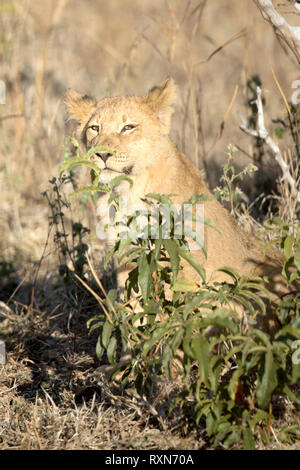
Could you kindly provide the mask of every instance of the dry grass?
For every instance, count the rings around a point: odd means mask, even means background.
[[[160,383],[155,394],[151,400],[141,397],[132,389],[122,392],[118,383],[109,383],[99,371],[99,366],[94,353],[96,337],[87,338],[85,324],[90,315],[82,309],[70,310],[70,302],[64,299],[63,291],[58,291],[60,303],[56,305],[52,304],[52,312],[31,309],[16,302],[12,302],[12,309],[2,302],[0,304],[0,326],[1,336],[6,338],[8,351],[6,366],[0,366],[0,449],[108,449],[132,449],[193,450],[210,448],[203,429],[195,427],[189,414],[177,410],[169,416],[168,407],[171,398],[181,385],[172,382]],[[287,399],[277,398],[274,403],[273,411],[276,418],[272,423],[272,431],[276,437],[283,425],[299,423],[299,411]],[[276,441],[268,447],[279,449],[298,449],[297,445],[285,445]],[[95,305],[90,304],[89,308],[95,312]],[[260,448],[267,448],[263,443],[258,443]]]
[[[169,74],[178,82],[178,99],[172,136],[176,142],[204,172],[207,180],[212,188],[217,184],[228,143],[238,144],[241,149],[238,165],[250,162],[254,153],[253,142],[239,130],[240,113],[246,113],[246,83],[252,75],[259,75],[267,92],[266,123],[268,129],[275,130],[270,118],[286,116],[284,103],[272,76],[272,67],[287,98],[292,94],[291,83],[298,78],[298,70],[294,60],[276,39],[252,1],[228,0],[144,0],[138,3],[127,0],[43,0],[0,0],[0,77],[7,85],[6,105],[0,105],[0,263],[12,263],[14,271],[0,274],[0,337],[6,340],[8,351],[7,364],[0,367],[0,449],[73,449],[78,448],[101,449],[195,449],[208,447],[201,432],[195,429],[185,415],[167,417],[165,406],[175,384],[166,384],[160,392],[159,402],[142,402],[129,391],[127,396],[115,386],[109,386],[97,371],[98,364],[95,358],[95,337],[88,338],[85,324],[98,308],[82,292],[66,290],[57,277],[57,254],[50,237],[47,244],[49,208],[42,192],[50,188],[49,179],[58,173],[65,136],[65,114],[62,96],[68,87],[99,97],[117,93],[142,93]],[[250,199],[271,172],[274,179],[280,172],[271,158],[266,158],[257,174],[246,186]],[[289,199],[288,188],[284,187],[278,192],[285,195],[280,211],[291,218],[296,216],[295,206],[285,204]],[[251,230],[255,229],[256,223],[246,210],[241,222]],[[288,409],[287,419],[298,420],[295,409]],[[288,160],[291,144],[289,139],[282,150]],[[79,216],[88,225],[91,216]],[[225,127],[220,135],[220,127],[225,117]]]
[[[167,417],[167,406],[169,399],[177,385],[169,383],[164,384],[151,403],[135,394],[132,389],[122,394],[117,384],[108,384],[102,374],[98,372],[94,353],[95,337],[87,338],[85,326],[85,320],[90,316],[82,311],[77,319],[78,311],[71,314],[69,305],[59,306],[62,313],[49,315],[45,312],[30,311],[19,304],[14,304],[15,313],[2,303],[0,305],[1,333],[7,337],[8,359],[7,365],[1,367],[0,404],[0,449],[181,449],[198,449],[206,445],[199,432],[191,428],[187,417],[181,416]]]

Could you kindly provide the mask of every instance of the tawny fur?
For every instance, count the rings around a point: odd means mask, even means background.
[[[118,191],[129,198],[129,206],[139,204],[146,193],[177,194],[173,202],[180,203],[186,202],[193,195],[205,194],[211,197],[210,201],[205,202],[205,217],[210,218],[221,233],[209,227],[205,227],[205,240],[207,251],[207,260],[204,256],[202,250],[192,252],[206,270],[208,280],[228,281],[227,275],[216,271],[221,267],[228,266],[245,276],[258,275],[268,276],[271,280],[267,287],[273,291],[274,298],[284,291],[282,279],[280,275],[282,259],[280,253],[271,248],[267,257],[263,253],[263,242],[239,229],[229,214],[213,196],[205,185],[200,172],[185,155],[180,152],[168,136],[175,97],[175,86],[172,79],[167,79],[164,83],[150,90],[146,96],[140,97],[135,96],[107,98],[97,101],[70,90],[66,96],[66,102],[71,117],[78,121],[81,138],[87,148],[94,146],[106,146],[114,151],[114,155],[110,156],[105,163],[100,156],[95,155],[94,159],[103,171],[101,177],[106,182],[121,173],[129,173],[134,185],[130,190],[128,183],[122,183]],[[195,271],[186,263],[181,274],[188,279],[196,279]],[[124,130],[125,125],[134,126],[132,129]]]

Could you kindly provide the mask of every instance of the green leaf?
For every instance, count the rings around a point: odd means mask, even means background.
[[[179,255],[189,263],[195,270],[200,276],[204,283],[206,280],[206,274],[204,269],[197,261],[192,255],[185,247],[181,246],[180,248],[179,246]]]
[[[209,380],[209,376],[211,372],[211,355],[210,346],[204,335],[199,334],[197,337],[192,340],[192,347],[195,353],[195,356],[198,362],[198,380],[203,383],[208,387],[210,386]]]
[[[268,350],[265,355],[265,361],[262,373],[262,376],[258,384],[256,391],[256,395],[259,407],[263,409],[267,407],[271,400],[272,391],[273,392],[277,386],[278,382],[277,377],[277,365],[271,350]]]
[[[223,272],[230,276],[234,282],[235,283],[237,283],[239,281],[240,277],[236,271],[229,267],[225,266],[219,269],[218,270],[218,271]]]
[[[294,263],[296,267],[300,274],[300,241],[299,239],[298,245],[295,252],[294,257]]]
[[[93,323],[89,328],[89,334],[91,334],[94,330],[98,329],[103,326],[103,322],[95,322],[97,323]]]
[[[164,336],[166,332],[166,328],[165,327],[163,328],[156,328],[153,333],[151,338],[144,343],[143,350],[143,356],[146,357],[148,353],[154,344],[155,344]]]
[[[189,323],[186,328],[185,334],[183,340],[183,349],[185,354],[190,358],[194,360],[195,358],[195,354],[193,349],[191,348],[192,336],[193,325],[190,323]]]
[[[105,349],[107,349],[110,339],[112,332],[114,329],[114,325],[112,325],[107,319],[103,327],[102,334],[102,344]]]
[[[200,318],[199,327],[204,328],[202,327],[216,326],[226,328],[234,333],[238,331],[238,325],[228,316],[232,316],[235,312],[229,309],[223,309],[219,308],[204,318]],[[219,336],[218,330],[216,330],[216,335]],[[197,322],[194,323],[197,325]]]
[[[234,431],[225,439],[224,443],[224,447],[229,449],[231,447],[240,440],[240,432],[236,431]]]
[[[243,430],[243,446],[244,450],[255,450],[256,446],[255,439],[253,434],[250,428],[246,428],[244,429]]]
[[[118,259],[119,263],[126,257],[128,257],[134,252],[138,250],[137,248],[132,248],[129,250],[127,250],[127,247],[133,244],[130,238],[125,238],[125,237],[121,239],[120,238],[118,245],[118,247],[116,251],[118,254]]]
[[[276,128],[275,131],[276,136],[280,139],[282,139],[284,135],[284,130],[281,128]]]
[[[172,373],[172,360],[173,358],[170,346],[169,347],[168,343],[164,349],[162,357],[162,365],[167,374],[171,377]]]
[[[204,195],[206,194],[202,194],[200,195],[193,195],[186,203],[186,204],[190,204],[194,205],[200,202],[204,202],[212,200],[212,197],[210,196]]]
[[[116,363],[116,357],[117,343],[117,339],[113,336],[112,338],[111,336],[107,349],[107,356],[109,363],[115,365]]]
[[[238,382],[239,378],[244,374],[244,371],[242,367],[240,367],[233,372],[235,373],[233,373],[227,388],[229,395],[232,400],[235,400],[235,387]]]
[[[113,256],[117,250],[118,246],[118,244],[115,244],[109,251],[105,257],[104,262],[104,268],[106,271],[107,267],[109,261]]]
[[[265,312],[266,310],[266,306],[263,300],[256,294],[250,291],[244,289],[242,293],[244,296],[248,297],[254,301],[260,308],[262,312]],[[250,309],[251,311],[251,308]]]
[[[208,299],[211,299],[212,297],[210,292],[204,290],[201,292],[197,293],[197,295],[193,296],[191,301],[186,303],[184,307],[183,312],[184,318],[190,312],[195,310],[197,307],[201,308],[202,304]]]
[[[155,240],[155,244],[154,259],[157,260],[159,259],[161,251],[162,244],[162,240],[161,235],[160,233],[160,238]]]
[[[283,388],[283,391],[291,401],[300,405],[300,396],[293,392],[288,386],[289,385],[285,385]]]
[[[173,353],[176,353],[177,350],[181,344],[184,333],[184,329],[182,328],[180,328],[175,334],[171,344],[172,349]]]
[[[290,235],[288,236],[287,236],[284,242],[284,252],[286,260],[289,260],[291,256],[292,252],[293,245],[294,241],[294,238]]]
[[[257,424],[261,421],[264,421],[264,424],[267,425],[269,414],[266,412],[262,410],[258,410],[254,415],[249,421],[250,429],[251,427],[252,432],[255,432],[255,428]]]
[[[270,336],[269,338],[268,334],[267,334],[260,330],[252,328],[251,331],[251,332],[255,333],[255,334],[262,342],[266,347],[267,349],[271,351],[272,347],[272,345],[270,341]]]
[[[178,245],[176,240],[168,239],[167,240],[163,240],[163,243],[168,253],[170,258],[170,262],[173,275],[173,280],[176,281],[179,269],[180,264],[179,249]]]
[[[104,353],[104,349],[101,343],[101,339],[100,335],[99,335],[96,346],[96,354],[98,359],[100,360],[102,357]]]
[[[97,174],[93,169],[90,171],[91,181],[93,186],[98,186],[100,174],[99,173]]]
[[[96,315],[92,317],[87,320],[86,325],[87,329],[90,329],[91,327],[91,323],[95,321],[96,321],[97,327],[101,326],[103,324],[103,320],[101,323],[101,317],[100,315]]]
[[[177,194],[171,194],[167,195],[154,193],[148,193],[147,195],[146,193],[146,198],[151,199],[153,199],[162,204],[166,204],[170,206],[174,204],[170,198],[174,196],[177,196]],[[151,203],[152,205],[152,202]]]
[[[284,442],[290,444],[292,444],[296,442],[299,442],[300,438],[300,432],[299,425],[297,424],[293,426],[289,426],[284,429],[281,430],[278,436],[280,442]]]
[[[173,291],[178,292],[191,292],[196,290],[197,289],[197,285],[195,282],[185,279],[181,278],[176,280],[172,288]]]
[[[248,301],[241,295],[237,294],[235,294],[234,297],[235,300],[239,302],[245,307],[247,308],[250,313],[250,314],[254,315],[255,314],[255,310],[252,304]]]
[[[70,194],[69,199],[70,197],[70,201],[76,196],[83,193],[88,192],[106,192],[108,191],[100,186],[96,186],[92,185],[91,186],[87,186],[79,189]]]
[[[130,264],[132,260],[138,260],[141,252],[142,250],[138,247],[134,246],[131,241],[130,238],[126,239],[124,238],[119,241],[119,245],[117,250],[116,250],[118,254],[118,260],[119,264],[124,263],[125,265]],[[134,247],[130,249],[125,249],[127,248],[125,247],[130,245]],[[125,242],[128,241],[128,243]]]
[[[300,378],[300,363],[298,362],[300,353],[300,351],[295,351],[292,356],[292,378],[291,382],[292,384],[296,384]],[[298,354],[298,358],[297,356]]]
[[[97,165],[89,160],[85,158],[81,158],[76,157],[72,158],[71,158],[64,162],[60,169],[59,174],[60,175],[65,171],[67,171],[74,166],[83,165],[90,167],[98,175],[101,171]]]
[[[280,329],[275,336],[275,339],[284,338],[284,342],[290,336],[292,336],[299,340],[300,340],[300,327],[296,327],[296,328],[289,325],[286,325],[286,326]]]
[[[269,299],[271,296],[271,294],[269,290],[262,285],[262,283],[254,282],[255,281],[263,282],[264,281],[263,278],[250,278],[250,281],[248,282],[243,283],[243,287],[250,289],[254,289],[258,291],[260,293],[264,293]]]
[[[108,185],[111,190],[113,189],[120,184],[121,181],[126,181],[129,183],[130,187],[130,189],[133,185],[133,181],[127,176],[122,174],[122,175],[117,176],[112,179],[109,183]]]
[[[300,271],[298,272],[294,271],[296,272],[292,272],[290,275],[289,282],[290,284],[295,281],[295,280],[299,278],[299,275]]]

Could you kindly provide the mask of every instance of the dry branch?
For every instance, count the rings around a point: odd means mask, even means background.
[[[291,26],[286,20],[276,9],[273,4],[273,0],[254,0],[256,4],[259,8],[264,18],[273,26],[275,30],[280,36],[287,44],[296,56],[298,61],[300,62],[300,26]],[[294,2],[291,2],[298,11],[299,11],[298,5]]]
[[[292,176],[290,172],[289,165],[286,163],[278,146],[274,141],[266,129],[265,125],[263,108],[262,99],[262,91],[260,87],[257,87],[257,98],[255,102],[257,106],[258,113],[257,124],[257,130],[251,129],[247,127],[246,123],[242,124],[240,127],[244,132],[256,138],[260,138],[268,145],[276,160],[280,166],[283,174],[282,179],[287,181],[291,189],[291,193],[294,198],[298,201],[300,201],[300,192],[297,188],[296,182]]]

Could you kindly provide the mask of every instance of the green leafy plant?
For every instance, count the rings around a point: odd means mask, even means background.
[[[216,447],[230,448],[234,446],[241,446],[245,449],[255,449],[257,436],[266,441],[271,440],[270,427],[272,416],[272,402],[277,394],[285,395],[294,403],[300,403],[295,387],[300,377],[300,367],[294,359],[295,341],[300,340],[299,309],[282,304],[279,308],[285,308],[286,322],[273,338],[256,327],[256,316],[265,314],[266,309],[263,299],[269,295],[260,278],[245,279],[226,266],[222,269],[228,276],[228,282],[207,284],[205,271],[188,249],[190,239],[198,243],[200,249],[206,257],[205,246],[202,239],[192,231],[177,237],[186,207],[191,208],[189,213],[192,221],[197,222],[196,212],[192,209],[206,200],[205,196],[195,196],[179,207],[173,205],[172,195],[148,194],[143,201],[145,208],[154,208],[155,218],[142,210],[118,220],[119,237],[106,258],[106,263],[113,255],[130,270],[122,298],[115,289],[106,293],[97,275],[93,272],[104,298],[92,291],[102,308],[102,313],[96,315],[87,322],[90,332],[100,330],[95,351],[99,359],[105,359],[114,366],[113,379],[119,376],[123,387],[134,385],[138,393],[150,396],[155,392],[157,378],[168,379],[180,378],[181,390],[173,400],[170,412],[177,407],[184,409],[192,407],[196,423],[204,425],[209,441]],[[100,171],[92,166],[93,187],[87,190],[110,192],[109,202],[118,208],[118,202],[114,189],[121,179],[109,186],[100,184]],[[290,247],[289,232],[285,231],[280,239],[285,249],[287,264],[298,264],[298,234],[292,244],[296,251],[294,255]],[[194,279],[181,278],[182,263],[188,263],[195,271]],[[77,159],[64,164],[63,171],[69,170],[71,166],[87,160]],[[286,435],[291,441],[297,436],[297,432],[286,430]],[[244,315],[237,315],[236,305],[243,305]],[[234,172],[228,179],[228,189],[235,176]],[[213,226],[210,220],[202,219],[201,223]],[[126,361],[118,361],[125,355],[130,358]],[[288,273],[287,283],[293,281]],[[169,219],[165,219],[167,206]]]
[[[270,220],[265,226],[262,232],[268,233],[272,237],[264,249],[267,250],[270,245],[279,245],[281,248],[285,258],[282,269],[282,274],[286,280],[287,286],[289,286],[291,291],[290,295],[284,297],[281,301],[278,308],[279,312],[279,318],[282,324],[291,326],[293,325],[298,329],[300,325],[299,321],[300,303],[300,229],[299,224],[288,223],[277,217]]]
[[[205,420],[207,434],[214,446],[222,445],[226,448],[242,443],[245,449],[254,448],[258,428],[265,428],[265,439],[269,438],[267,430],[271,419],[271,404],[274,393],[286,395],[297,403],[300,399],[290,388],[300,379],[300,367],[292,362],[293,342],[300,337],[300,330],[296,327],[281,330],[273,340],[266,334],[255,327],[255,316],[259,309],[263,315],[266,307],[260,297],[261,293],[268,294],[259,278],[247,279],[242,278],[229,268],[224,268],[232,282],[206,284],[205,272],[185,246],[185,239],[179,240],[174,237],[176,223],[180,214],[174,210],[171,214],[171,236],[167,240],[160,236],[153,240],[146,237],[126,238],[117,241],[109,256],[115,254],[120,262],[127,261],[132,267],[127,280],[124,302],[118,299],[116,291],[110,291],[105,302],[107,313],[90,319],[88,325],[91,330],[101,328],[96,351],[100,359],[105,353],[109,362],[116,367],[112,377],[122,375],[122,385],[134,384],[138,392],[152,395],[156,375],[170,378],[179,375],[184,384],[183,392],[173,401],[172,409],[176,406],[186,407],[188,397],[193,400],[196,423]],[[162,225],[158,234],[164,233],[162,202],[172,207],[172,200],[167,196],[150,194],[145,198],[146,205],[157,201]],[[180,278],[181,260],[188,262],[195,270],[201,280],[198,286],[193,280]],[[234,302],[242,304],[250,317],[239,318],[234,309]],[[129,363],[118,366],[118,357],[129,350],[131,357]],[[153,228],[146,225],[143,232],[153,233]],[[193,202],[204,201],[200,195]],[[166,296],[166,285],[170,287],[170,293]],[[132,225],[132,215],[127,222]]]
[[[223,174],[221,178],[223,185],[219,186],[214,189],[214,193],[217,199],[221,200],[221,202],[229,202],[231,215],[235,215],[235,209],[236,201],[240,199],[240,198],[243,193],[241,189],[236,185],[236,180],[242,181],[245,175],[251,175],[255,171],[257,171],[257,167],[251,163],[247,165],[244,169],[237,173],[234,164],[234,154],[239,150],[235,147],[231,145],[228,148],[228,157],[227,161],[223,167]]]
[[[114,187],[118,185],[122,180],[127,180],[131,185],[131,180],[124,175],[117,176],[113,181],[106,185],[99,184],[99,179],[101,171],[96,164],[92,162],[91,158],[96,151],[110,150],[105,147],[94,147],[83,156],[76,138],[71,138],[63,148],[63,161],[58,178],[53,178],[49,181],[52,186],[52,191],[46,191],[42,194],[46,197],[50,209],[49,226],[55,228],[54,241],[58,249],[59,263],[59,275],[67,282],[74,280],[74,274],[82,276],[84,272],[87,261],[86,254],[88,249],[87,238],[92,232],[79,221],[71,221],[71,227],[66,226],[64,210],[70,210],[70,202],[74,197],[80,197],[83,204],[90,195],[106,192],[111,194],[109,203],[113,204],[117,197],[113,192]],[[82,188],[78,188],[74,171],[76,166],[85,166],[90,168],[92,184]],[[63,188],[67,185],[72,185],[73,191],[69,197],[70,201],[66,197],[63,193]]]
[[[75,150],[75,156],[70,156],[69,152],[65,151],[64,157],[64,161],[60,169],[60,177],[66,172],[70,172],[74,166],[86,166],[92,171],[90,172],[92,184],[75,190],[70,196],[70,200],[76,196],[84,194],[91,194],[101,192],[110,193],[112,197],[109,201],[109,204],[115,196],[113,189],[120,184],[121,181],[125,180],[132,184],[130,178],[125,175],[119,175],[112,179],[112,181],[108,184],[100,184],[99,181],[101,173],[101,169],[92,160],[93,155],[98,152],[107,152],[114,153],[111,149],[105,146],[98,146],[90,148],[88,152],[83,157],[81,154],[79,145],[76,139],[72,137],[71,142]]]
[[[88,246],[84,239],[90,232],[89,228],[84,227],[82,223],[77,221],[72,221],[70,229],[71,235],[67,229],[64,217],[64,210],[70,209],[70,204],[63,196],[61,190],[62,186],[73,181],[73,174],[58,179],[53,177],[50,181],[52,185],[52,192],[47,191],[43,193],[47,200],[50,210],[49,223],[50,229],[54,227],[54,241],[58,249],[59,263],[59,275],[68,283],[73,277],[74,272],[82,275],[84,271],[84,267],[87,263],[86,258],[86,254]]]

